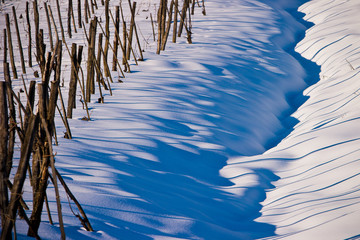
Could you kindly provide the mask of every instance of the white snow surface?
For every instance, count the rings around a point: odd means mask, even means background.
[[[360,30],[357,16],[360,10],[360,2],[356,0],[277,0],[205,0],[207,16],[202,16],[200,7],[196,9],[193,19],[193,44],[187,44],[184,36],[175,44],[168,42],[166,51],[155,55],[156,43],[152,41],[149,13],[154,11],[156,1],[139,0],[137,20],[145,48],[145,61],[136,66],[132,61],[132,73],[127,73],[123,83],[117,83],[119,72],[113,72],[112,95],[105,91],[105,104],[97,103],[97,94],[90,103],[91,121],[80,120],[86,114],[78,100],[73,119],[69,120],[74,139],[61,138],[65,130],[59,116],[56,123],[60,145],[55,146],[57,168],[83,207],[95,231],[86,232],[71,212],[65,192],[61,192],[66,234],[68,239],[327,239],[347,239],[359,235],[360,205],[360,160],[359,153],[360,89],[359,73],[360,57]],[[50,183],[48,193],[55,226],[50,225],[44,208],[39,234],[44,239],[60,239],[60,231],[57,223],[55,197]],[[25,2],[20,0],[2,3],[0,24],[5,27],[4,15],[14,5],[24,16],[18,24],[25,29]],[[68,54],[64,51],[63,94],[67,103],[68,80],[70,67]],[[26,239],[27,227],[25,221],[17,220],[18,239]],[[67,38],[68,43],[86,44],[81,30],[71,39]],[[31,186],[27,183],[23,196],[31,207]],[[67,1],[61,1],[63,16],[65,24]],[[33,79],[32,72],[37,66],[24,75],[26,82]],[[103,7],[99,3],[98,16],[103,13]],[[110,1],[111,10],[119,2]],[[42,21],[41,25],[47,33],[46,21]],[[49,0],[55,14],[55,1]],[[14,81],[14,85],[20,88],[23,83]],[[124,10],[129,5],[124,0]],[[16,43],[16,34],[11,37]],[[13,50],[17,56],[17,45]],[[71,204],[75,214],[77,208]],[[3,80],[3,68],[0,73]]]

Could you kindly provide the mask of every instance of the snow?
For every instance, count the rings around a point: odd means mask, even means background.
[[[145,47],[145,61],[136,66],[134,61],[122,84],[117,82],[119,72],[113,72],[112,97],[105,91],[105,104],[96,103],[98,96],[93,96],[90,106],[91,122],[79,120],[86,114],[79,101],[70,123],[73,140],[61,138],[65,129],[59,117],[56,122],[60,146],[55,146],[57,167],[86,212],[95,232],[86,232],[72,213],[64,192],[61,193],[66,232],[68,239],[333,239],[350,238],[359,234],[357,223],[360,218],[359,207],[359,151],[357,147],[360,139],[358,98],[360,86],[357,80],[360,62],[359,52],[360,42],[357,37],[360,33],[356,19],[360,6],[356,1],[244,0],[205,1],[207,15],[202,17],[201,8],[197,8],[193,21],[193,44],[186,44],[184,36],[175,44],[168,42],[166,51],[155,55],[156,43],[152,42],[149,14],[155,7],[155,1],[139,0],[137,21],[141,30]],[[39,233],[43,239],[57,239],[61,236],[58,225],[50,226],[45,211]],[[0,21],[4,25],[4,12],[10,12],[13,4],[25,17],[23,0],[3,3]],[[63,67],[63,96],[67,96],[70,65],[68,61]],[[26,238],[26,222],[16,221],[20,239]],[[67,39],[68,43],[85,44],[81,29],[72,39]],[[53,216],[56,215],[55,198],[50,184],[48,194]],[[31,206],[30,187],[28,183],[23,196]],[[33,79],[32,69],[28,68],[28,73],[23,77],[28,81]],[[55,14],[55,1],[49,0],[51,5]],[[99,3],[98,17],[104,12]],[[24,18],[19,20],[19,26],[25,26]],[[19,88],[23,85],[20,81],[13,84]],[[110,1],[111,10],[118,3]],[[64,62],[69,57],[64,50]],[[45,20],[42,27],[48,32]],[[67,15],[64,6],[63,19]],[[1,67],[0,79],[4,79]],[[66,7],[67,1],[60,1]],[[124,9],[129,8],[124,1]]]

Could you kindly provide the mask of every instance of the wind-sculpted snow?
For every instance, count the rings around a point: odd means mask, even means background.
[[[357,67],[360,63],[357,56],[359,44],[356,39],[356,24],[344,16],[354,15],[359,6],[350,1],[311,1],[300,8],[306,14],[306,20],[316,23],[294,50],[296,44],[303,38],[308,25],[295,10],[306,1],[294,0],[243,0],[205,1],[207,16],[202,16],[199,7],[192,20],[193,44],[185,44],[185,36],[176,44],[168,43],[167,50],[159,55],[154,54],[157,45],[151,41],[150,21],[143,18],[157,1],[138,0],[139,28],[147,42],[144,55],[146,61],[131,65],[133,73],[127,75],[123,83],[112,83],[113,96],[105,95],[105,104],[90,102],[92,121],[87,122],[79,120],[86,114],[79,103],[70,124],[73,136],[72,140],[60,138],[56,158],[57,167],[84,208],[96,232],[90,233],[82,229],[68,206],[66,197],[62,199],[66,232],[69,239],[248,239],[284,237],[304,239],[320,239],[332,232],[331,238],[356,236],[358,162],[356,147],[359,139],[355,125],[358,120],[356,104],[358,100]],[[61,236],[58,227],[49,225],[45,211],[39,234],[43,239],[57,239]],[[27,232],[25,223],[19,222],[18,231],[21,238]],[[57,124],[58,135],[65,131],[59,118]],[[50,205],[54,210],[55,200],[49,190]],[[69,77],[70,67],[63,69],[64,79]],[[322,66],[319,83],[307,88],[319,80],[319,67],[309,59]],[[68,84],[65,79],[63,96],[67,95]],[[85,41],[76,35],[72,41]],[[25,192],[26,201],[32,197]],[[118,4],[110,1],[111,7]]]
[[[235,177],[239,169],[246,174],[249,170],[260,165],[276,174],[280,180],[273,183],[275,188],[267,194],[262,211],[262,216],[256,221],[270,223],[276,225],[276,236],[268,239],[359,239],[358,219],[360,219],[359,206],[360,198],[359,177],[359,133],[358,127],[359,121],[359,77],[360,51],[358,21],[355,16],[359,13],[360,5],[357,1],[334,1],[312,0],[302,6],[298,9],[306,14],[305,19],[316,24],[307,31],[305,38],[296,47],[297,52],[321,66],[320,81],[306,90],[304,94],[309,98],[292,116],[299,121],[292,132],[277,146],[264,154],[248,158],[239,158],[228,161],[228,166],[223,169],[223,175]],[[241,177],[237,177],[232,181],[237,185],[242,183]]]

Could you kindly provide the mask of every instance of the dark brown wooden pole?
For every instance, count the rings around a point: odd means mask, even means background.
[[[80,18],[82,18],[81,9],[81,0],[77,0],[77,5],[78,19],[78,27],[81,28],[82,28],[82,22],[81,24],[82,19]]]
[[[39,37],[40,32],[39,21],[39,16],[37,0],[34,0],[33,3],[34,20],[35,26],[35,34],[36,52],[36,61],[39,62],[40,62],[40,54],[41,56],[40,50]]]
[[[160,54],[161,49],[161,45],[162,37],[163,36],[162,33],[163,25],[162,27],[163,22],[162,20],[163,18],[165,6],[164,7],[165,2],[164,0],[160,0],[160,6],[158,10],[158,34],[157,49],[156,53],[159,54]]]
[[[88,0],[83,0],[85,1],[84,8],[85,22],[87,25],[89,23],[89,19],[88,12],[89,5]]]
[[[125,72],[128,71],[130,72],[130,69],[128,69],[128,65],[129,65],[126,57],[127,47],[127,29],[126,22],[124,16],[122,6],[120,1],[120,8],[122,20],[123,38],[123,60],[122,62],[125,67]]]
[[[11,32],[10,25],[9,14],[6,14],[5,19],[6,17],[6,25],[7,33],[8,45],[10,56],[10,61],[12,69],[14,79],[17,79],[18,77],[17,73],[16,68],[14,57],[13,47],[12,42]]]
[[[73,4],[72,5],[72,0],[68,0],[68,7],[67,22],[67,31],[69,38],[72,38],[71,23],[71,16]]]
[[[64,30],[61,17],[60,8],[59,0],[56,0],[57,9],[59,21],[61,30],[62,40],[63,41],[65,41],[65,37]]]
[[[115,34],[114,41],[114,49],[113,56],[112,71],[116,71],[117,69],[117,64],[118,60],[117,56],[118,54],[118,50],[119,40],[118,35]],[[119,32],[120,28],[120,10],[119,6],[116,6],[115,11],[115,31]]]
[[[133,6],[130,5],[131,15],[131,19],[130,28],[128,36],[128,44],[126,58],[128,60],[130,60],[130,55],[132,47],[132,43],[134,28],[135,20],[135,16],[136,2],[133,2]]]
[[[54,47],[53,42],[52,31],[50,19],[49,15],[49,11],[47,5],[46,1],[45,3],[44,1],[44,8],[46,15],[46,16],[48,27],[49,38],[51,51],[53,51]]]
[[[8,134],[8,111],[7,102],[6,87],[6,83],[0,80],[0,207],[2,230],[6,221],[6,212],[8,204],[8,191],[6,182],[7,182],[6,166],[7,160],[7,156]]]
[[[101,64],[101,54],[102,42],[103,34],[101,33],[99,33],[98,45],[97,60],[96,58],[97,64],[97,66],[100,66]],[[104,99],[103,97],[101,88],[100,83],[104,81],[103,80],[102,77],[101,72],[97,71],[96,78],[97,83],[98,83],[99,92],[100,96],[99,103],[104,103]]]
[[[181,37],[182,32],[184,24],[185,24],[186,14],[187,16],[187,10],[189,6],[189,0],[184,0],[182,9],[180,19],[181,17],[180,21],[181,19],[179,26],[178,33],[178,37]]]
[[[202,11],[203,15],[206,15],[205,2],[205,0],[202,0]]]
[[[1,240],[6,240],[11,239],[11,231],[14,225],[19,202],[19,196],[21,196],[22,191],[26,176],[26,172],[29,165],[29,161],[32,150],[32,147],[34,142],[33,140],[39,124],[39,116],[31,115],[29,122],[29,126],[25,134],[25,138],[21,147],[21,154],[19,164],[14,180],[13,187],[12,186],[10,201],[8,207],[7,216],[1,235]]]
[[[107,63],[108,57],[108,53],[110,37],[110,32],[109,28],[110,24],[109,7],[109,0],[105,0],[105,34],[106,32],[105,39],[104,55],[103,57],[105,62]],[[108,67],[104,68],[105,76],[105,77],[109,77],[110,75],[110,70]]]
[[[4,49],[3,61],[4,63],[7,62],[7,48],[8,50],[7,44],[7,40],[8,42],[7,37],[7,30],[5,29],[3,30],[4,36],[4,46],[3,51]]]
[[[71,51],[72,57],[71,61],[72,61],[76,64],[72,64],[71,69],[70,81],[69,85],[68,100],[67,117],[69,118],[73,118],[72,117],[73,108],[75,108],[76,100],[76,92],[77,80],[76,75],[77,55],[77,47],[76,43],[73,43],[72,46]]]
[[[125,67],[125,71],[127,71],[127,69],[130,73],[131,72],[130,70],[130,66],[128,62],[125,57],[126,55],[126,49],[125,44],[123,44],[120,38],[119,32],[118,32],[116,28],[115,29],[115,33],[119,41],[119,44],[123,54],[123,64]],[[110,15],[113,23],[115,26],[115,22],[112,14],[110,10]],[[121,71],[121,72],[124,78],[125,76],[122,70],[119,63],[117,62],[119,65],[120,66],[118,66]],[[126,35],[126,31],[125,29],[125,33]],[[126,41],[126,36],[125,39]]]
[[[91,98],[91,94],[94,90],[94,84],[95,86],[94,79],[94,67],[95,63],[94,62],[96,61],[94,55],[95,57],[95,50],[96,34],[97,22],[97,18],[95,17],[92,21],[91,19],[89,34],[88,58],[87,69],[87,80],[85,88],[86,92],[85,99],[86,102],[90,102]]]
[[[31,29],[30,19],[29,8],[29,3],[27,0],[26,5],[26,18],[28,33],[28,66],[31,67],[32,67],[32,46]]]
[[[173,30],[173,35],[172,42],[175,43],[176,43],[177,33],[177,26],[178,18],[177,20],[178,14],[178,0],[175,0],[174,7],[174,15]]]
[[[33,175],[36,179],[36,182],[33,186],[33,210],[30,217],[30,221],[31,227],[28,231],[28,236],[34,236],[37,232],[40,225],[41,219],[41,215],[43,207],[45,195],[46,188],[47,188],[49,172],[48,173],[49,161],[49,154],[48,149],[46,146],[51,143],[45,144],[46,140],[45,135],[45,129],[47,126],[42,125],[39,138],[39,141],[43,142],[43,145],[39,149],[41,157],[38,159],[39,163],[38,164],[39,172],[34,171],[34,164],[33,167]],[[47,109],[46,105],[47,99],[47,86],[43,83],[37,83],[38,89],[38,96],[39,100],[38,105],[38,114],[41,119],[47,119]]]
[[[8,150],[7,157],[6,170],[7,178],[10,174],[10,170],[11,172],[13,158],[15,142],[16,124],[16,110],[13,96],[12,91],[12,86],[10,74],[9,65],[8,63],[4,63],[4,69],[5,81],[7,85],[7,94],[8,100],[9,114],[9,118],[10,122],[9,126],[11,130],[9,132],[8,146],[7,149]]]
[[[172,16],[174,4],[174,0],[172,0],[170,6],[168,20],[166,27],[165,33],[162,40],[161,50],[164,51],[165,49],[165,48],[169,34],[171,26]]]
[[[12,7],[14,21],[15,25],[15,27],[17,35],[18,45],[20,56],[21,65],[22,69],[22,73],[25,74],[26,74],[26,71],[24,57],[23,50],[22,46],[20,33],[19,30],[17,18],[15,6]]]

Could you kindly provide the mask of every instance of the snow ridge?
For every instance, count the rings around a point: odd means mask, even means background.
[[[292,116],[300,122],[295,125],[294,129],[280,144],[261,155],[247,158],[239,158],[228,161],[229,165],[224,171],[234,170],[240,166],[246,169],[260,165],[272,171],[279,179],[274,185],[274,189],[267,193],[267,197],[263,203],[262,216],[257,221],[274,224],[276,228],[276,236],[268,239],[357,239],[359,233],[358,229],[360,188],[358,184],[359,180],[359,152],[358,148],[359,132],[356,127],[359,123],[358,92],[359,86],[357,77],[359,73],[359,30],[356,26],[357,22],[354,17],[360,8],[360,4],[355,1],[333,1],[311,0],[298,9],[306,14],[305,19],[316,24],[306,32],[305,38],[295,47],[297,52],[321,66],[320,81],[307,89],[304,94],[308,99]]]

